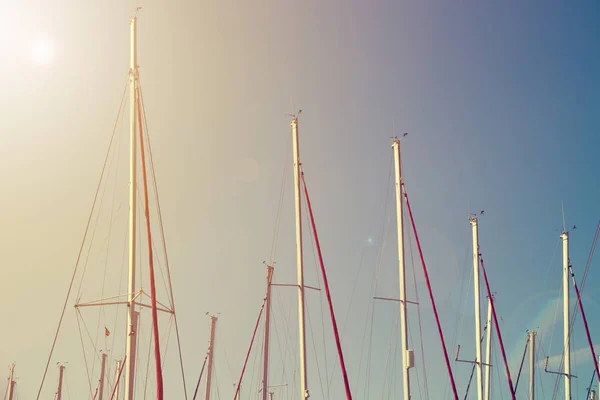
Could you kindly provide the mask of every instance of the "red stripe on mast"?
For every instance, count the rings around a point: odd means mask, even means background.
[[[261,307],[256,323],[253,333],[250,345],[246,356],[242,370],[236,389],[234,396],[234,400],[237,400],[240,388],[241,382],[243,378],[247,364],[253,345],[257,331],[260,321],[264,308],[266,301],[266,297]]]
[[[157,395],[157,400],[163,400],[163,386],[162,367],[160,351],[156,293],[153,257],[149,207],[146,168],[143,135],[142,122],[141,117],[140,102],[136,99],[137,104],[140,146],[143,181],[145,214],[147,234],[149,266],[150,289],[152,322],[152,326],[154,346],[156,381]],[[139,99],[139,89],[135,92]]]
[[[431,287],[426,265],[424,259],[423,254],[411,209],[409,200],[406,192],[404,189],[404,196],[406,201],[407,209],[410,217],[415,239],[419,254],[429,295],[433,310],[441,343],[444,354],[445,362],[452,388],[455,400],[459,399],[447,351],[436,306]],[[402,184],[403,188],[405,188],[403,182]]]
[[[483,259],[479,253],[480,262],[490,302],[492,313],[494,319],[494,323],[498,337],[498,339],[504,364],[512,399],[516,400],[515,390],[513,386],[512,380],[506,356],[503,342],[499,325],[497,317],[494,303],[494,299],[492,296],[486,272]]]
[[[569,271],[571,275],[573,284],[575,289],[578,302],[585,328],[588,342],[592,355],[597,376],[600,377],[600,373],[598,365],[598,360],[597,360],[595,352],[591,338],[587,321],[583,307],[580,294],[575,278],[572,267],[573,266],[569,265]]]
[[[316,247],[325,290],[329,308],[336,344],[338,355],[345,387],[346,397],[348,400],[352,399],[349,383],[340,340],[334,311],[325,268],[319,241],[311,205],[307,188],[304,177],[303,171],[301,174],[304,191],[312,229]]]

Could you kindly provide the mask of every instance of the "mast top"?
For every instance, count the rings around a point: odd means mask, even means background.
[[[292,124],[297,123],[299,115],[302,113],[302,110],[300,109],[297,114],[285,114],[287,115],[291,117],[292,117],[291,125]]]
[[[394,136],[391,138],[393,143],[392,144],[392,148],[395,144],[399,144],[402,138],[406,137],[408,135],[407,131],[400,136]]]

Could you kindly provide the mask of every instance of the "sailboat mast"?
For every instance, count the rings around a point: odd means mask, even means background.
[[[476,361],[475,366],[477,374],[477,386],[478,400],[483,400],[482,383],[482,355],[480,337],[481,339],[481,326],[480,303],[480,288],[479,265],[479,255],[478,232],[478,220],[475,216],[469,218],[472,228],[473,253],[474,283],[474,292],[475,314],[475,334],[476,356]]]
[[[564,307],[563,311],[564,329],[564,354],[565,394],[565,400],[571,400],[571,374],[570,351],[570,306],[569,295],[570,291],[569,280],[569,257],[568,232],[564,231],[561,235],[563,246],[563,293]]]
[[[486,329],[487,333],[486,350],[485,380],[485,385],[484,392],[485,400],[490,400],[491,390],[491,368],[492,358],[491,360],[492,344],[493,331],[492,322],[492,307],[491,300],[488,296],[488,309]]]
[[[57,392],[56,396],[56,400],[61,400],[62,396],[62,389],[63,377],[65,366],[61,365],[59,367],[59,378]]]
[[[300,378],[301,400],[304,400],[310,397],[307,385],[306,351],[305,330],[305,310],[303,262],[302,223],[301,225],[301,192],[299,148],[298,131],[298,119],[295,115],[291,122],[293,141],[295,204],[296,238],[297,256],[298,294],[299,324],[299,340],[300,362]]]
[[[8,381],[8,390],[7,388],[8,394],[8,400],[13,400],[14,398],[14,385],[15,387],[14,375],[15,365],[14,362],[11,366]]]
[[[529,362],[530,360],[529,367],[529,400],[534,400],[535,396],[535,344],[536,332],[532,330],[529,334],[529,341],[530,345],[529,352]]]
[[[266,290],[265,309],[266,307],[265,319],[263,351],[263,371],[262,390],[261,394],[262,396],[262,400],[267,400],[268,380],[269,349],[270,322],[271,302],[271,285],[274,268],[271,266],[267,266]]]
[[[136,359],[134,355],[136,344],[136,324],[135,305],[136,287],[135,272],[136,264],[137,192],[137,151],[136,128],[137,82],[138,77],[137,60],[137,33],[136,29],[137,17],[133,16],[130,20],[130,68],[129,72],[130,92],[130,174],[129,201],[129,266],[128,289],[128,307],[126,357],[125,390],[125,400],[133,400],[134,394],[135,363]]]
[[[103,400],[104,382],[105,374],[105,370],[107,355],[106,353],[102,353],[101,362],[101,366],[99,382],[98,391],[98,395],[97,399],[99,400]]]
[[[403,194],[400,148],[400,139],[394,138],[392,146],[394,154],[395,174],[395,190],[396,198],[397,220],[398,253],[399,265],[400,311],[401,335],[402,363],[403,389],[403,400],[410,400],[410,380],[409,369],[413,366],[409,363],[407,326],[406,285],[404,247],[403,212],[402,202],[403,200]]]
[[[206,394],[205,399],[210,400],[211,391],[211,387],[213,367],[214,350],[215,338],[215,333],[217,318],[216,316],[210,316],[210,340],[208,354],[208,364],[206,390]]]

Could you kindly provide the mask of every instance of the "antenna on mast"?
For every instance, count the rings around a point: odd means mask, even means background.
[[[562,214],[563,228],[563,232],[566,232],[565,213],[564,215],[564,204],[562,200],[561,202],[561,210]]]

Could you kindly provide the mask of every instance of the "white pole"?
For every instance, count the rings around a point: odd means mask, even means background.
[[[591,400],[595,400],[596,398],[596,392],[595,390],[591,390],[590,392],[590,396],[589,399]]]
[[[132,333],[136,330],[136,325],[134,320],[136,285],[135,279],[136,255],[136,234],[137,202],[136,195],[137,185],[136,172],[137,166],[136,157],[137,153],[136,144],[136,92],[137,80],[138,76],[137,61],[136,16],[130,18],[130,39],[131,43],[130,54],[130,69],[129,73],[130,89],[130,163],[129,212],[129,272],[128,295],[128,309],[126,359],[125,388],[125,400],[133,400],[134,395],[135,359],[133,355],[135,351],[136,335]]]
[[[560,235],[563,241],[563,287],[564,307],[563,311],[564,323],[564,355],[565,391],[565,400],[571,400],[571,374],[570,351],[570,306],[569,295],[570,291],[569,278],[569,257],[568,232],[564,232]]]
[[[115,395],[114,396],[114,400],[118,400],[119,399],[119,395],[120,383],[119,375],[121,368],[122,361],[117,359],[116,363],[116,367],[114,380],[114,384],[116,388],[114,391]]]
[[[409,370],[411,366],[409,365],[408,348],[407,321],[406,292],[405,262],[404,251],[403,211],[403,197],[400,147],[400,139],[394,139],[392,146],[394,154],[395,166],[395,188],[396,198],[397,220],[398,253],[399,267],[400,308],[401,337],[402,359],[403,391],[403,400],[410,400],[410,381]]]
[[[271,301],[271,285],[273,272],[274,268],[271,266],[267,266],[266,292],[265,309],[266,307],[265,319],[263,351],[263,367],[262,394],[262,399],[267,400],[268,382],[269,347],[270,323]]]
[[[473,217],[469,219],[472,226],[473,253],[474,283],[475,318],[475,332],[476,354],[476,362],[475,366],[477,373],[477,386],[478,400],[483,400],[482,383],[482,365],[481,336],[480,296],[479,258],[478,231],[478,222],[477,218]]]
[[[15,365],[14,362],[11,366],[10,371],[8,382],[8,390],[7,388],[8,394],[8,400],[13,400],[14,398],[14,385],[15,387],[14,376]]]
[[[210,316],[210,340],[208,354],[209,355],[207,369],[206,397],[205,398],[206,400],[210,400],[211,390],[211,386],[213,367],[214,348],[215,340],[215,333],[217,318],[216,316]]]
[[[298,118],[294,117],[291,122],[293,141],[294,174],[295,192],[296,245],[297,249],[297,266],[298,288],[299,327],[300,376],[301,400],[304,400],[310,397],[307,385],[306,350],[305,333],[305,310],[303,263],[303,251],[301,213],[301,189],[300,176],[301,172],[300,167],[298,130]]]
[[[485,380],[485,391],[484,389],[485,400],[490,400],[491,392],[491,382],[492,344],[493,330],[492,311],[492,307],[491,300],[489,297],[488,300],[487,327],[486,329],[487,333],[486,350]]]
[[[63,375],[65,367],[62,365],[60,365],[59,368],[59,378],[57,391],[56,400],[61,400],[62,396],[62,389]]]
[[[107,355],[106,353],[102,353],[101,362],[101,366],[99,382],[98,391],[98,395],[97,399],[99,400],[103,400],[104,383],[105,371],[105,367],[106,363]]]
[[[536,337],[536,332],[534,331],[529,332],[530,337],[529,341],[530,343],[529,354],[530,358],[529,379],[529,400],[535,400],[535,355],[536,343],[535,345]]]

